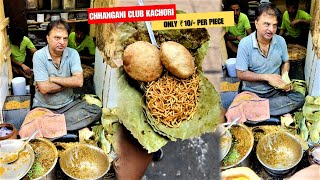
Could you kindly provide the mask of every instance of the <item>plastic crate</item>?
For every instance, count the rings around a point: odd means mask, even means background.
[[[27,114],[30,110],[31,104],[31,96],[29,95],[21,95],[19,96],[7,96],[4,104],[2,112],[3,116],[4,122],[12,124],[19,130]],[[10,101],[12,101],[13,100],[20,102],[23,102],[28,100],[30,101],[29,106],[28,108],[9,109],[5,109],[5,104]]]

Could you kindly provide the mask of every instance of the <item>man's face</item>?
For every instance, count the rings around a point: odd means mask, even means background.
[[[257,36],[262,38],[266,40],[271,40],[271,39],[274,35],[276,33],[277,27],[277,17],[273,15],[269,15],[265,12],[263,12],[261,16],[256,20],[255,19],[255,24],[257,32]]]
[[[66,29],[62,29],[54,27],[49,33],[47,36],[47,41],[49,45],[49,48],[53,50],[54,51],[59,52],[63,52],[63,50],[67,47],[68,41],[68,33]]]
[[[85,36],[85,34],[83,32],[79,31],[75,31],[76,33],[76,41],[80,43],[81,42],[84,40]]]
[[[294,18],[296,15],[297,11],[298,10],[293,7],[295,6],[287,6],[287,10],[290,17]]]
[[[234,11],[234,19],[237,20],[238,20],[240,13],[240,6],[236,4],[235,5],[231,5],[230,8],[230,10]]]

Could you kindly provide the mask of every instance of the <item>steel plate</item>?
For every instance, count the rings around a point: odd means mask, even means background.
[[[32,166],[34,161],[35,156],[32,147],[28,144],[27,144],[25,149],[19,153],[19,159],[15,162],[11,164],[4,163],[3,160],[6,156],[8,153],[15,152],[22,146],[23,142],[22,140],[12,139],[14,140],[6,140],[0,141],[0,179],[20,179],[25,176]]]

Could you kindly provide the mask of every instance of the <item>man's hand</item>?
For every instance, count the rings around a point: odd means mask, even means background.
[[[240,36],[235,37],[237,38],[237,40],[241,41],[242,37]]]
[[[300,22],[300,20],[295,20],[290,23],[292,27],[296,27]]]
[[[21,64],[21,67],[25,73],[29,76],[33,73],[32,72],[31,68],[24,64]]]
[[[269,74],[267,80],[270,85],[277,89],[277,88],[282,87],[283,87],[287,84],[282,80],[282,77],[278,74]]]

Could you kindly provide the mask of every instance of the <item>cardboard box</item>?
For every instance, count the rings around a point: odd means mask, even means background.
[[[13,124],[15,127],[15,128],[19,130],[27,114],[30,110],[31,106],[31,96],[29,95],[23,95],[19,96],[7,96],[4,104],[3,107],[2,111],[4,122],[7,123]],[[28,107],[26,108],[22,108],[6,109],[5,106],[7,102],[8,102],[13,100],[21,103],[29,100]]]

